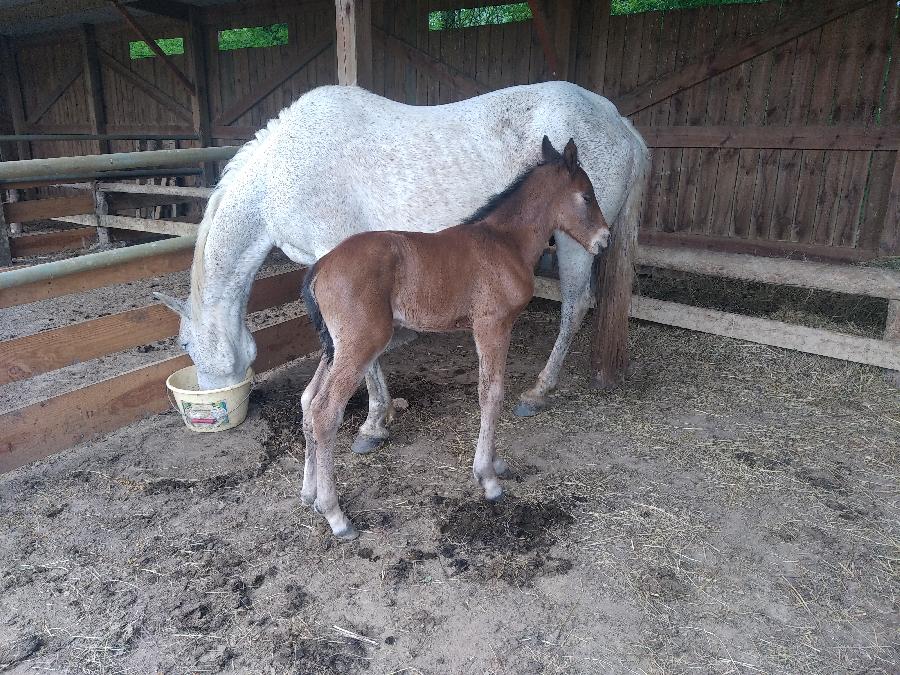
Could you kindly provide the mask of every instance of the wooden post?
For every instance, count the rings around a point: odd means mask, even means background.
[[[6,98],[15,134],[25,134],[25,116],[21,85],[17,64],[10,39],[0,35],[0,68],[4,76],[7,94]],[[19,160],[31,159],[32,155],[29,143],[20,141],[16,145]]]
[[[203,16],[199,8],[191,6],[189,10],[189,44],[191,63],[191,75],[195,85],[195,93],[192,99],[192,113],[194,128],[198,135],[201,147],[209,147],[212,143],[210,106],[208,91],[208,75],[207,60],[208,50],[207,27],[203,20]],[[203,170],[201,181],[204,186],[210,186],[215,184],[217,179],[215,162],[206,162],[202,164]]]
[[[560,61],[553,35],[548,28],[548,21],[543,8],[543,3],[539,0],[529,0],[528,5],[531,10],[533,26],[537,34],[539,42],[541,45],[547,67],[549,79],[566,79],[561,74],[561,68]]]
[[[888,202],[880,239],[880,253],[886,256],[892,256],[897,255],[900,248],[900,149],[898,149],[894,165]]]
[[[599,94],[603,93],[607,46],[608,29],[611,13],[611,0],[597,0],[595,7],[594,23],[597,41],[591,44],[591,48],[589,72],[589,89]]]
[[[354,85],[371,89],[372,81],[372,45],[371,0],[335,0],[336,10],[336,48],[338,83],[342,85]]]
[[[0,267],[5,267],[10,265],[12,260],[8,229],[6,224],[2,200],[0,198]]]
[[[575,45],[572,34],[575,27],[573,17],[575,0],[558,0],[554,5],[555,13],[554,20],[554,43],[558,60],[558,69],[557,77],[561,80],[574,80],[574,66],[573,49]]]
[[[104,226],[105,218],[108,215],[109,209],[105,192],[99,189],[98,183],[93,183],[93,191],[95,206],[95,214],[97,221],[96,227],[98,243],[103,246],[108,245],[110,241],[109,232],[109,228]]]
[[[82,58],[83,62],[83,74],[88,94],[87,100],[91,122],[92,134],[106,134],[106,114],[100,65],[97,50],[95,28],[93,24],[82,24],[81,29]],[[97,143],[99,153],[105,154],[110,152],[110,141],[100,139]]]
[[[886,326],[884,334],[884,340],[897,346],[900,351],[900,300],[890,300],[888,303]],[[900,388],[900,371],[894,370],[885,370],[885,378],[888,382],[896,387]]]

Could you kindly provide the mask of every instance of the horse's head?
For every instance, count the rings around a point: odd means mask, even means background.
[[[205,390],[221,388],[236,384],[244,379],[246,371],[256,357],[256,346],[252,335],[242,320],[236,316],[230,317],[230,309],[221,307],[205,308],[200,317],[193,317],[191,303],[160,293],[154,293],[155,297],[181,317],[178,341],[182,349],[189,354],[196,367],[199,388]]]
[[[577,148],[573,139],[570,139],[561,154],[554,148],[547,136],[544,135],[542,149],[544,164],[556,168],[560,182],[552,201],[548,203],[549,212],[554,220],[557,229],[569,235],[591,253],[595,255],[608,246],[610,234],[609,226],[598,204],[591,180],[578,162]]]

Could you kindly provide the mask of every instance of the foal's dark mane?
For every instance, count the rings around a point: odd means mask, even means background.
[[[549,163],[545,161],[542,161],[524,170],[502,191],[489,198],[488,201],[467,218],[460,223],[464,225],[475,223],[483,220],[504,203],[522,186],[529,177],[531,173],[540,167]]]

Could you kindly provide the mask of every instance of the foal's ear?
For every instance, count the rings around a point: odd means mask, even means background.
[[[578,165],[578,152],[573,138],[570,138],[564,149],[563,155],[564,163],[570,172],[574,173]]]
[[[542,150],[543,160],[548,163],[559,161],[560,157],[561,157],[558,151],[554,148],[547,135],[544,135],[542,143]]]
[[[153,292],[153,296],[173,311],[183,317],[188,317],[188,311],[187,304],[183,301],[159,292]]]

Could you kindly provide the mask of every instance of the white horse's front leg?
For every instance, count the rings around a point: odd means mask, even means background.
[[[533,387],[520,395],[520,400],[513,413],[521,417],[532,416],[549,406],[547,395],[557,387],[563,363],[572,342],[583,321],[589,307],[591,298],[591,289],[590,282],[594,257],[570,237],[562,233],[555,233],[559,269],[561,297],[561,317],[559,333],[549,358]]]
[[[378,360],[372,363],[366,374],[365,379],[369,397],[369,410],[367,418],[361,427],[352,445],[353,452],[360,454],[367,454],[383,446],[389,438],[390,434],[387,426],[393,418],[394,410],[383,371]]]

